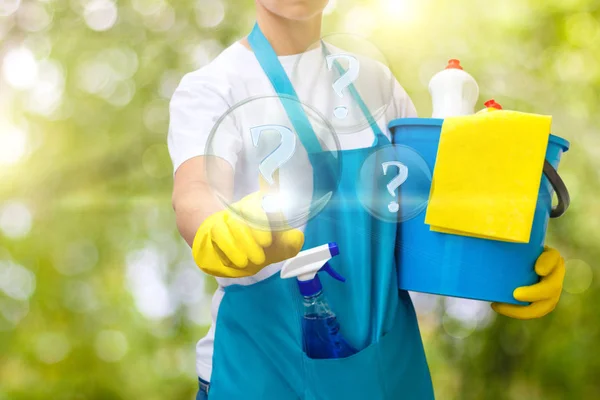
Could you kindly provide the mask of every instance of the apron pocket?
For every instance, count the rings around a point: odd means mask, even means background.
[[[406,308],[401,301],[392,329],[377,341],[361,351],[347,358],[319,360],[309,358],[304,353],[304,362],[307,367],[306,400],[334,400],[338,399],[351,400],[375,399],[380,400],[429,400],[435,398],[418,328],[411,314],[412,307]]]
[[[312,359],[304,354],[305,362],[307,369],[307,393],[305,399],[310,400],[325,400],[336,399],[355,400],[373,399],[384,400],[393,397],[386,397],[386,374],[384,369],[382,353],[392,351],[400,345],[394,342],[400,342],[403,329],[402,322],[397,320],[391,331],[387,333],[374,343],[350,357],[339,359]]]

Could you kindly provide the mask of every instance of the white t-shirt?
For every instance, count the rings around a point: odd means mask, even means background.
[[[292,127],[271,84],[251,50],[236,42],[205,67],[184,76],[173,96],[170,105],[170,121],[168,144],[175,170],[189,158],[210,154],[223,158],[234,167],[234,198],[238,199],[258,189],[259,165],[270,152],[268,135],[264,135],[267,150],[258,151],[252,140],[250,128],[268,124],[277,124]],[[370,147],[375,136],[365,117],[346,89],[341,96],[332,86],[340,76],[329,70],[321,49],[314,49],[300,55],[278,57],[290,79],[322,146],[330,150]],[[386,125],[395,118],[416,117],[416,111],[409,97],[387,68],[380,63],[356,57],[360,59],[360,73],[354,83],[364,102],[371,111],[381,131],[390,137]],[[208,333],[197,345],[197,374],[209,382],[211,375],[215,325],[220,303],[225,293],[222,288],[231,284],[250,285],[271,276],[279,271],[281,264],[272,264],[253,277],[234,279],[218,278],[219,288],[213,297],[212,308],[213,323]],[[280,170],[281,187],[288,185],[305,199],[311,198],[312,174],[303,148],[298,144],[294,157],[290,161],[287,176],[283,166]],[[334,117],[334,110],[341,106],[346,107],[349,113],[343,118]],[[339,49],[328,46],[332,54],[343,53]],[[345,67],[343,58],[339,62]],[[300,175],[294,172],[300,170]]]

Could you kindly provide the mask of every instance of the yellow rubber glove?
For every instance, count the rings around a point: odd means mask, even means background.
[[[513,293],[514,299],[525,302],[532,302],[527,306],[520,306],[501,303],[493,303],[492,307],[496,312],[509,317],[519,319],[532,319],[542,317],[554,310],[560,298],[562,290],[565,273],[565,263],[563,258],[557,250],[547,247],[537,261],[535,267],[536,273],[541,276],[540,282],[530,286],[517,288]]]
[[[304,233],[296,229],[277,231],[268,230],[269,218],[262,208],[261,204],[264,193],[256,192],[246,197],[232,205],[236,213],[229,209],[218,212],[209,217],[202,223],[195,236],[192,249],[194,259],[201,270],[210,275],[219,277],[236,278],[254,275],[268,265],[296,256],[304,244]],[[245,221],[259,221],[260,228],[251,226]]]

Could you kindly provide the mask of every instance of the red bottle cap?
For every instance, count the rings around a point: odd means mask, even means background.
[[[500,110],[502,110],[502,106],[495,101],[494,99],[491,99],[484,103],[484,105],[485,107],[490,108],[494,108]]]
[[[462,70],[463,69],[461,65],[460,66],[460,61],[457,59],[450,59],[446,68],[444,69],[458,69]]]

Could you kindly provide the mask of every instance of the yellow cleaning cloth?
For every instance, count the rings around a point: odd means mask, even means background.
[[[425,221],[433,231],[505,241],[527,243],[530,237],[551,125],[551,117],[501,110],[469,116],[448,118],[443,123],[428,207]]]

